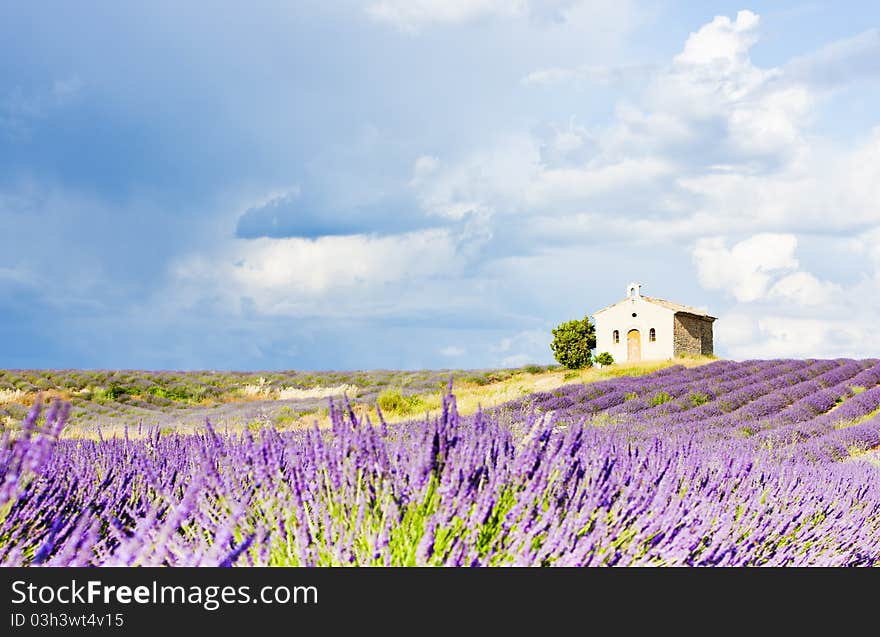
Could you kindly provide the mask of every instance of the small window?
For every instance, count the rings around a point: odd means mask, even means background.
[[[620,340],[619,330],[614,330],[613,333],[613,340],[614,344],[619,344]]]
[[[651,342],[655,342],[656,340],[656,332],[655,328],[650,328],[649,333],[649,341]]]
[[[635,318],[637,317],[637,314],[636,313],[632,313],[632,317]]]

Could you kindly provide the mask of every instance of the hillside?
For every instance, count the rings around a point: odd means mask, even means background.
[[[195,431],[203,428],[206,417],[219,427],[259,429],[267,424],[282,430],[309,427],[316,421],[323,426],[329,424],[328,399],[340,400],[346,395],[359,415],[373,411],[377,402],[390,422],[436,412],[451,377],[463,414],[473,413],[479,405],[494,406],[535,391],[549,390],[568,383],[591,382],[621,375],[640,375],[668,367],[671,361],[569,371],[553,366],[530,366],[514,369],[403,371],[380,370],[347,372],[234,372],[204,371],[200,372],[101,370],[0,370],[0,425],[10,428],[23,419],[39,394],[49,400],[57,398],[73,405],[66,436],[95,435],[98,427],[108,435],[126,426],[158,426],[167,431]],[[702,364],[706,360],[684,359],[675,363],[690,366]]]
[[[165,433],[155,428],[138,437],[57,439],[65,420],[58,410],[34,411],[0,452],[4,481],[0,494],[0,565],[262,565],[533,566],[640,565],[667,566],[877,566],[880,562],[880,363],[876,360],[814,360],[720,361],[691,367],[669,366],[643,375],[621,375],[621,369],[584,371],[584,383],[557,371],[517,372],[496,383],[499,395],[522,382],[564,384],[520,395],[478,415],[462,415],[455,395],[444,396],[441,416],[368,426],[356,413],[335,409],[328,429],[227,431],[207,426],[196,434]]]

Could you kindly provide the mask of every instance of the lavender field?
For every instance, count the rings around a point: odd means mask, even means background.
[[[453,378],[457,387],[470,386],[480,387],[519,376],[539,374],[553,367],[535,365],[517,369],[406,371],[389,370],[312,372],[272,371],[255,372],[100,370],[0,370],[0,429],[13,426],[25,418],[39,394],[44,400],[57,398],[71,405],[67,434],[93,436],[98,430],[115,431],[124,426],[157,426],[164,430],[191,431],[202,426],[206,418],[233,428],[273,426],[281,429],[309,425],[317,413],[325,420],[329,396],[340,398],[344,395],[358,407],[384,402],[388,411],[420,413],[425,398],[431,398]]]
[[[67,414],[66,405],[34,406],[19,429],[5,432],[0,455],[0,563],[7,565],[449,565],[453,566],[720,565],[880,565],[880,360],[718,361],[694,368],[673,366],[648,375],[566,385],[549,392],[534,393],[470,416],[459,415],[452,389],[440,417],[389,424],[379,415],[363,419],[337,399],[331,408],[332,428],[280,432],[270,427],[229,434],[207,424],[201,434],[163,433],[158,427],[104,439],[69,439],[60,436]]]

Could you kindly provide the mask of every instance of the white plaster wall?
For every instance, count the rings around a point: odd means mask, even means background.
[[[596,353],[609,352],[617,363],[627,362],[627,333],[633,329],[639,330],[641,338],[641,360],[664,360],[674,358],[674,340],[673,336],[674,314],[672,310],[653,304],[639,297],[625,299],[626,300],[604,311],[594,314],[597,339]],[[655,342],[649,342],[649,328],[655,328],[657,337]],[[616,328],[620,333],[620,341],[617,345],[613,343],[613,332]],[[631,317],[634,312],[637,317]]]

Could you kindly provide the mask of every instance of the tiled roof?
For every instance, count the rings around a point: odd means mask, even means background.
[[[710,316],[706,311],[690,306],[688,306],[662,299],[646,296],[640,297],[650,302],[674,311],[692,314],[698,316],[702,316],[710,318],[716,318]]]
[[[688,306],[662,299],[642,295],[638,298],[671,310],[675,312],[679,312],[691,314],[697,316],[713,319],[717,318],[709,315],[706,311],[690,306]],[[594,314],[597,314],[616,306],[629,300],[628,298],[596,311]]]

